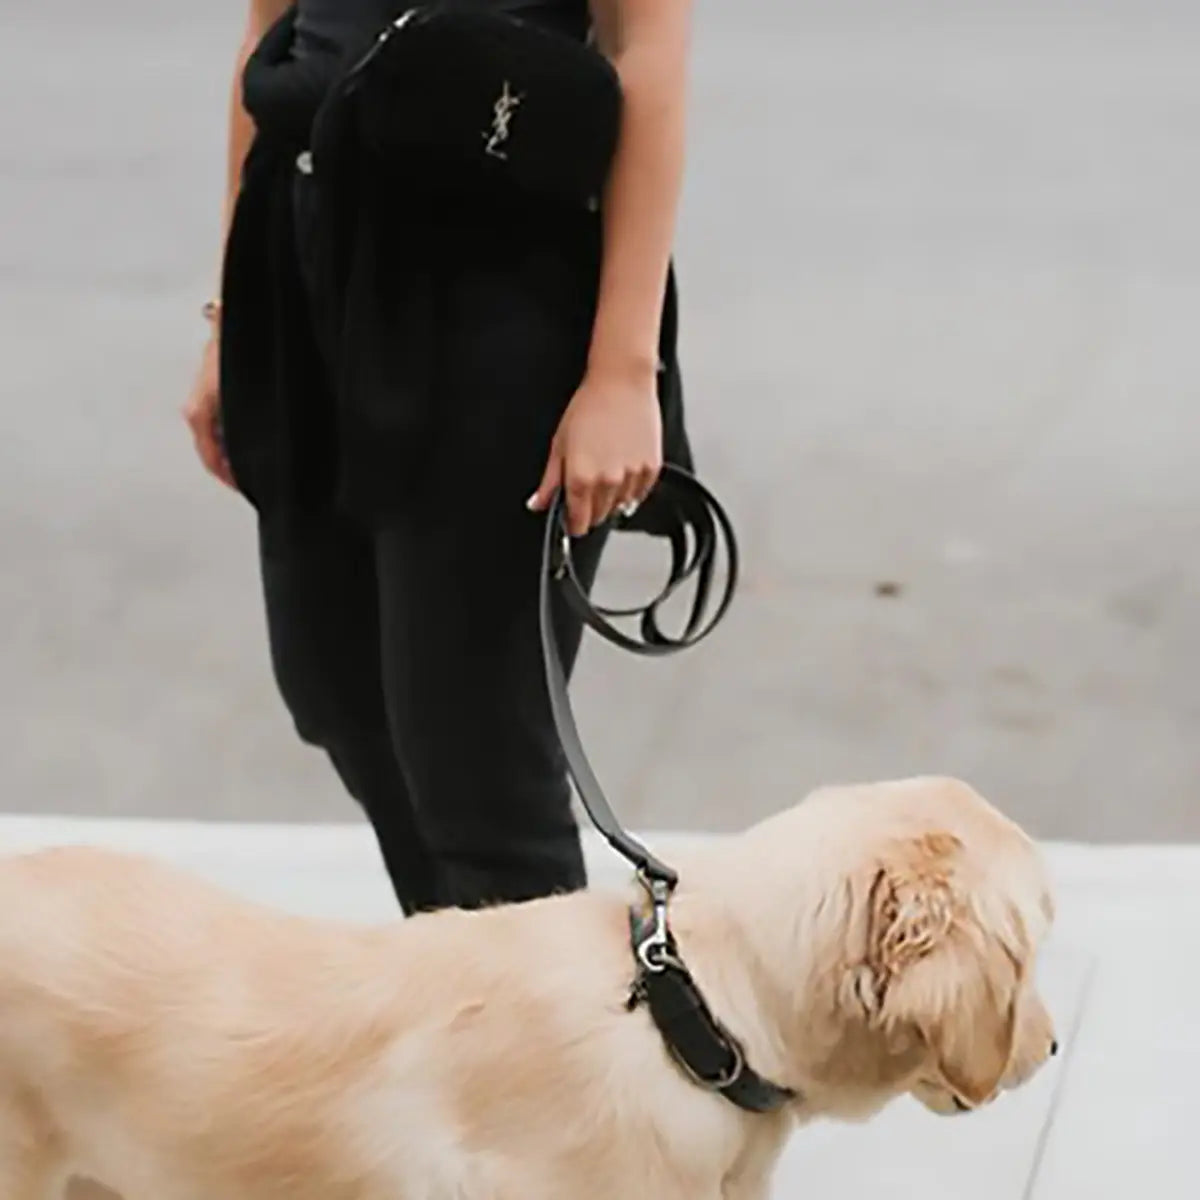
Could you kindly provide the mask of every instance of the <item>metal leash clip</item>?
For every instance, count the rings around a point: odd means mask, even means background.
[[[668,881],[650,877],[643,871],[638,871],[639,880],[650,896],[653,915],[653,928],[638,944],[636,950],[639,962],[650,973],[659,973],[679,961],[671,952],[669,932],[667,922],[667,907],[672,888]]]

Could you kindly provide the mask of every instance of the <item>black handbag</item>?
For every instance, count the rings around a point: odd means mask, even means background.
[[[412,7],[391,23],[346,74],[344,95],[351,101],[363,145],[386,165],[403,171],[417,187],[424,178],[438,191],[486,192],[492,188],[592,209],[597,208],[617,141],[621,111],[621,86],[615,68],[591,44],[521,17],[495,9],[458,3]]]

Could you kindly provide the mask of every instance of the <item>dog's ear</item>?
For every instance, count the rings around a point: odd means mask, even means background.
[[[1021,972],[1020,963],[1000,928],[985,928],[979,914],[980,906],[965,894],[955,871],[963,846],[949,834],[934,834],[903,843],[876,873],[871,891],[868,962],[876,994],[876,1019],[887,1028],[913,1030],[928,1046],[947,1085],[970,1107],[982,1104],[996,1091],[1010,1060],[1015,1039],[1017,994]]]

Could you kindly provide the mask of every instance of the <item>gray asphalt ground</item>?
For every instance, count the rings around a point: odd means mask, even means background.
[[[639,826],[728,829],[782,805],[818,781],[931,771],[963,774],[1042,836],[1103,840],[1200,840],[1200,409],[1200,8],[1191,0],[997,0],[896,4],[888,0],[700,0],[696,44],[690,169],[679,244],[691,419],[704,475],[730,505],[745,543],[746,583],[729,621],[707,645],[671,663],[644,663],[589,643],[576,689],[581,721],[617,807]],[[197,315],[215,268],[225,90],[241,21],[236,0],[5,1],[0,16],[0,655],[0,806],[10,811],[304,820],[354,817],[321,758],[295,741],[268,674],[249,509],[201,475],[179,415],[204,330]],[[644,589],[652,546],[617,547],[600,588],[613,599]]]

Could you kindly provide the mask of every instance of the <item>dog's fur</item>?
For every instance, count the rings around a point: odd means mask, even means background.
[[[788,1111],[754,1116],[688,1081],[670,1059],[645,1010],[624,1010],[632,969],[626,906],[641,893],[581,893],[472,913],[449,911],[373,928],[318,922],[272,912],[151,860],[97,849],[65,848],[12,857],[0,864],[0,1198],[50,1200],[72,1174],[95,1178],[130,1200],[622,1200],[763,1200],[777,1155],[794,1123],[819,1115],[860,1120],[907,1091],[938,1113],[974,1108],[1027,1078],[1051,1053],[1053,1027],[1033,985],[1034,960],[1054,914],[1041,862],[1030,839],[962,782],[926,778],[820,790],[796,807],[689,856],[671,913],[681,951],[714,1011],[741,1040],[755,1069],[800,1094]]]

